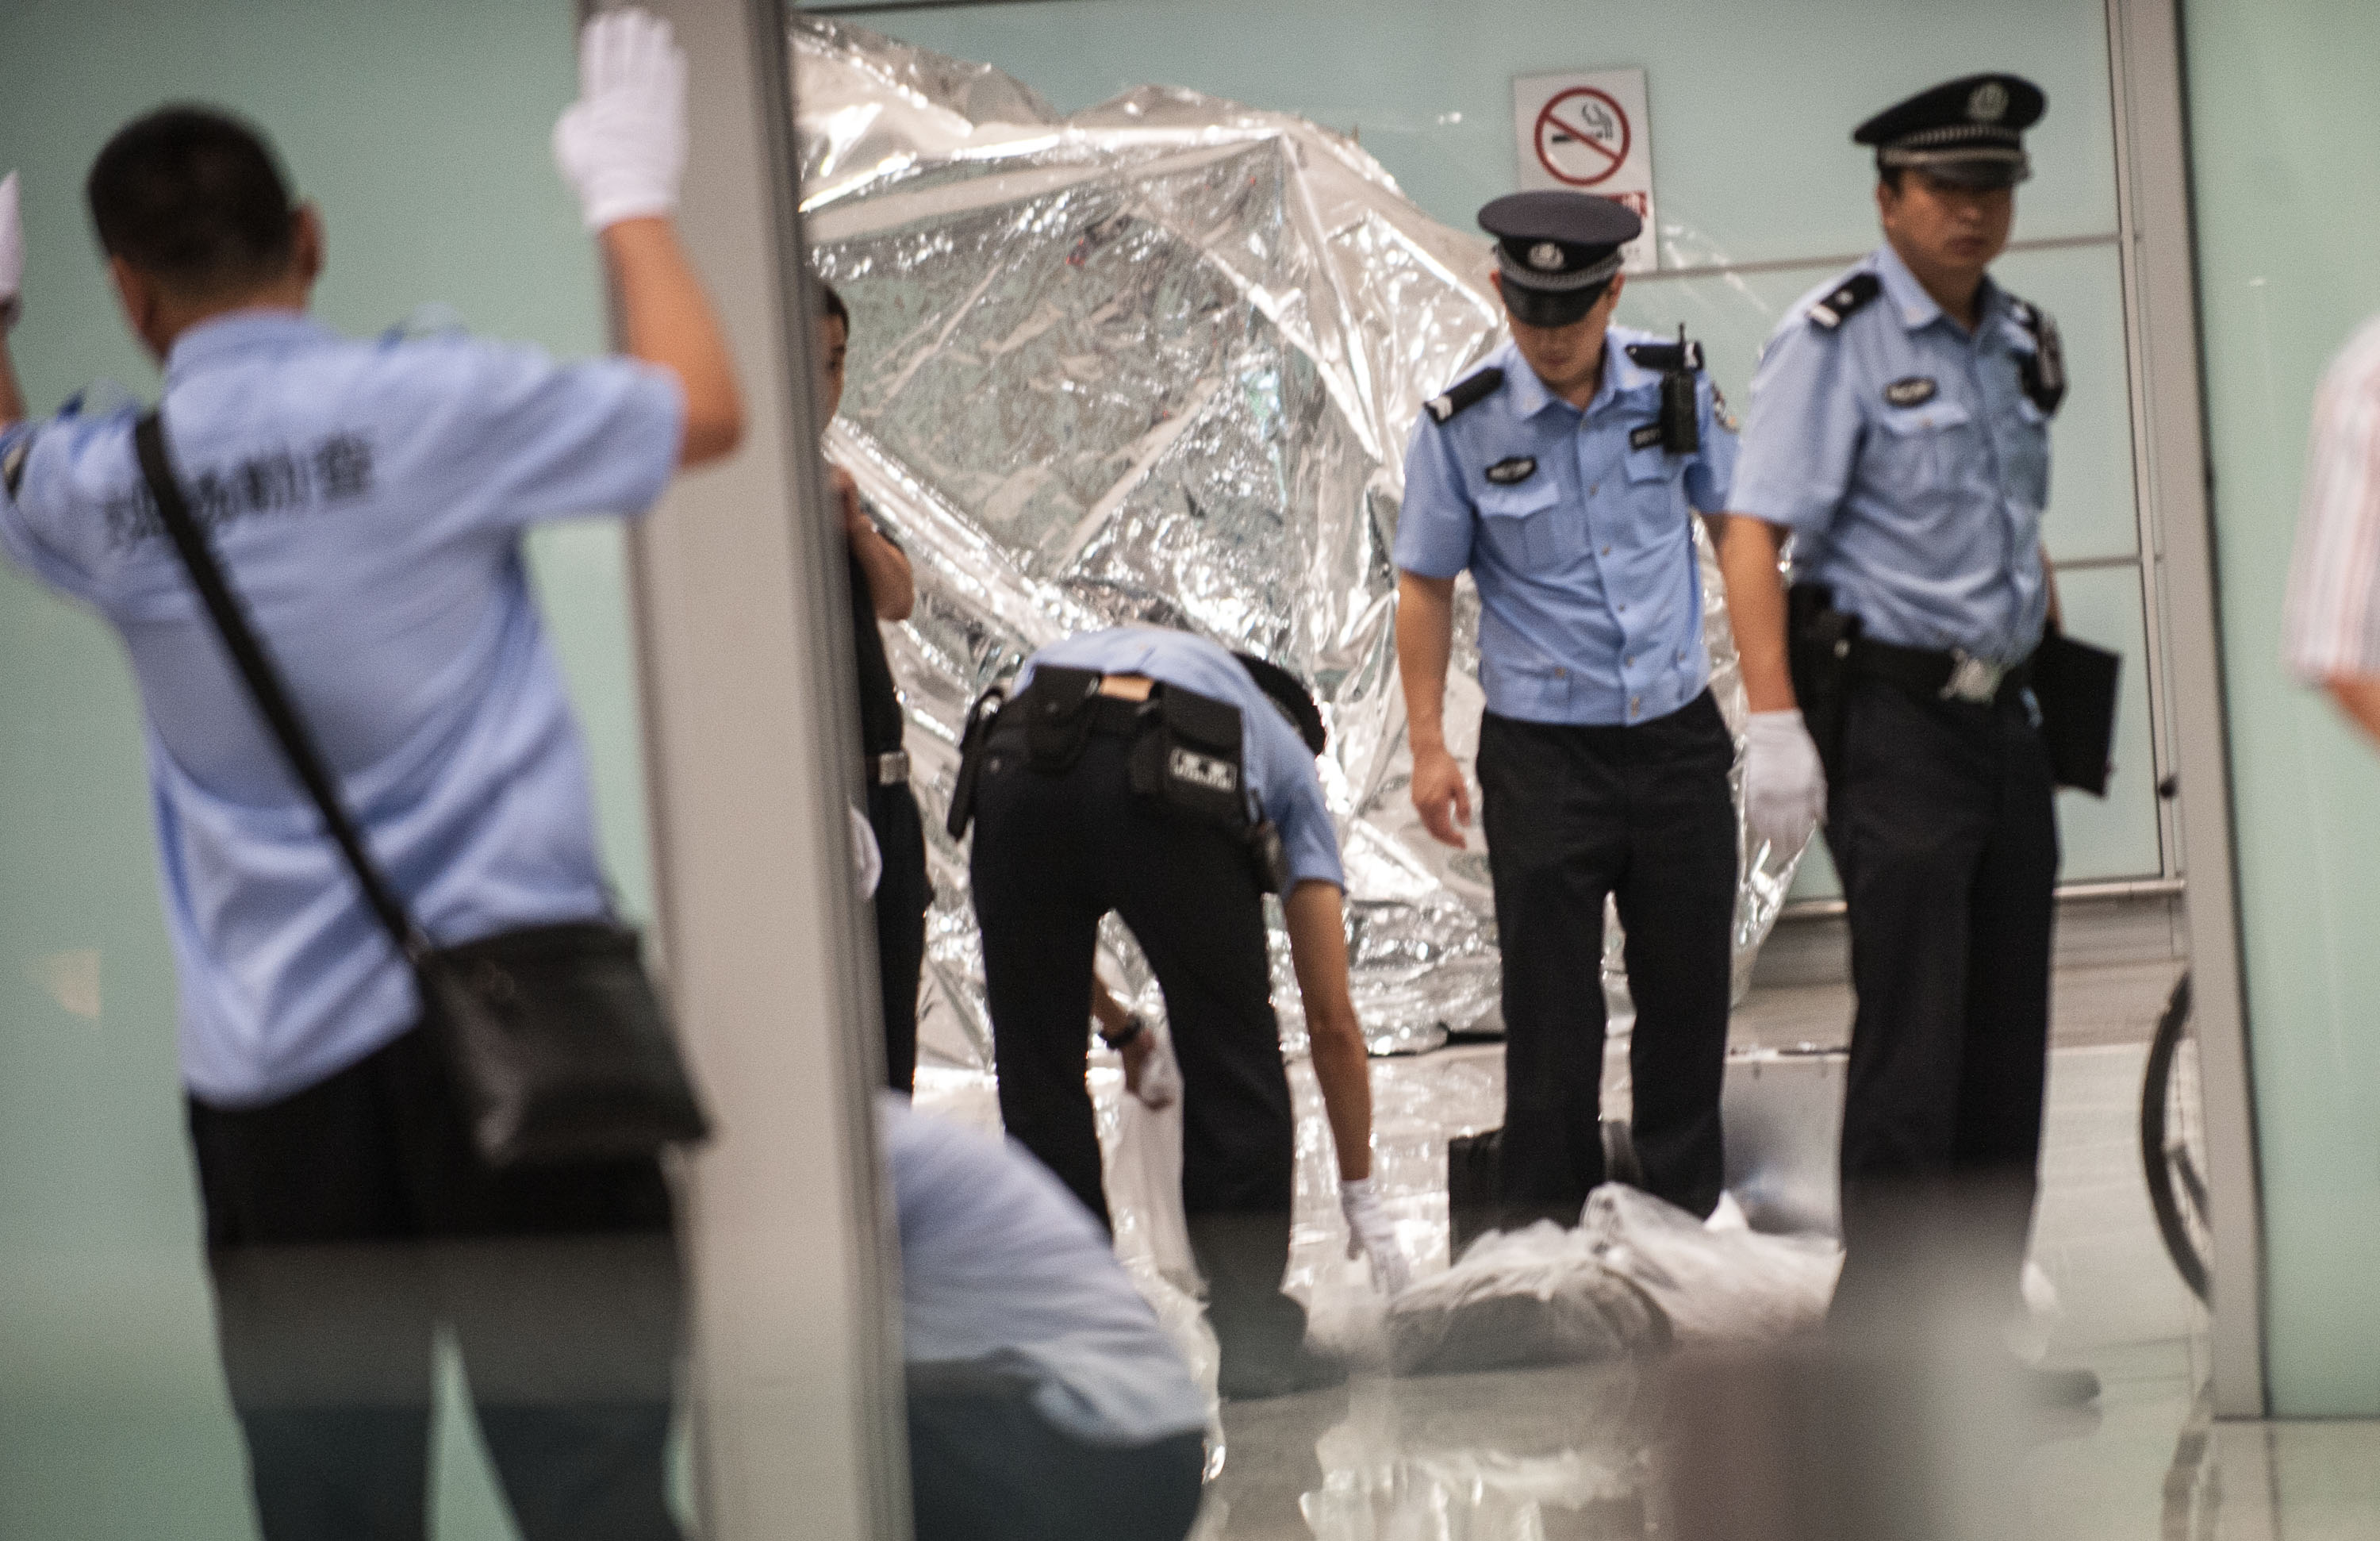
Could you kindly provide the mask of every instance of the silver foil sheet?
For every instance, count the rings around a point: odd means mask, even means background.
[[[789,18],[805,227],[814,261],[853,312],[846,394],[826,442],[916,565],[919,605],[886,639],[905,701],[935,888],[922,1034],[929,1048],[987,1060],[990,1041],[964,851],[939,829],[955,779],[957,731],[970,701],[1041,646],[1075,631],[1132,622],[1183,627],[1274,660],[1311,683],[1330,733],[1320,770],[1346,858],[1354,1001],[1375,1051],[1426,1050],[1454,1030],[1498,1029],[1499,965],[1487,862],[1477,829],[1466,852],[1438,845],[1414,811],[1394,650],[1391,542],[1402,494],[1402,453],[1423,400],[1458,378],[1502,337],[1486,241],[1425,217],[1356,143],[1305,121],[1176,89],[1145,86],[1067,117],[999,70],[936,55],[835,19]],[[1742,883],[1736,938],[1738,988],[1785,894],[1798,854],[1761,850]],[[1483,703],[1475,674],[1476,597],[1463,580],[1446,714],[1452,749],[1468,763]],[[1698,530],[1716,692],[1739,730],[1743,704],[1709,540]],[[1111,917],[1105,970],[1150,1012],[1161,1002],[1130,940]],[[1276,927],[1274,959],[1285,1043],[1305,1042],[1285,944]],[[1608,926],[1605,976],[1618,1025],[1628,1021],[1616,922]]]

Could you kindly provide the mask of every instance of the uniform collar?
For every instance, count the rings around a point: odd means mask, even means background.
[[[203,322],[184,332],[176,341],[166,359],[165,374],[168,384],[221,360],[260,354],[286,353],[331,340],[336,335],[306,314],[275,309],[235,311]]]
[[[1906,330],[1914,332],[1948,316],[1888,242],[1877,249],[1871,262],[1882,284],[1885,297]],[[1980,337],[2001,310],[2004,295],[1986,273],[1978,293],[1976,336]]]
[[[1658,384],[1659,372],[1642,367],[1625,354],[1626,343],[1644,340],[1644,335],[1613,326],[1607,331],[1605,362],[1597,393],[1590,400],[1585,413],[1592,414],[1619,394]],[[1517,349],[1517,345],[1508,341],[1502,349],[1507,388],[1512,391],[1514,414],[1525,419],[1556,404],[1570,408],[1570,404],[1554,394]]]

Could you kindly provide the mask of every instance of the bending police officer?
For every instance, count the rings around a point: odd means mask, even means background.
[[[1461,770],[1448,749],[1442,715],[1456,575],[1469,568],[1480,593],[1481,683],[1488,697],[1476,758],[1502,959],[1507,1092],[1500,1175],[1505,1222],[1548,1215],[1574,1224],[1587,1192],[1606,1178],[1599,1104],[1606,1019],[1600,971],[1605,898],[1616,898],[1633,1004],[1634,1142],[1645,1189],[1700,1215],[1717,1205],[1724,1174],[1718,1105],[1727,1032],[1738,851],[1730,780],[1735,746],[1710,691],[1692,514],[1726,508],[1736,449],[1733,431],[1692,344],[1612,326],[1623,248],[1642,224],[1623,204],[1585,194],[1548,190],[1503,197],[1483,208],[1512,337],[1481,369],[1428,404],[1411,438],[1394,557],[1400,571],[1397,641],[1413,755],[1412,798],[1433,836],[1459,848],[1471,812]]]
[[[1227,1397],[1282,1394],[1339,1377],[1304,1349],[1304,1310],[1280,1290],[1289,1254],[1294,1128],[1270,990],[1263,893],[1281,894],[1319,1084],[1336,1147],[1352,1256],[1359,1246],[1392,1293],[1406,1269],[1371,1183],[1367,1056],[1349,995],[1338,843],[1314,767],[1324,727],[1312,701],[1287,673],[1180,631],[1134,626],[1075,636],[1036,652],[1018,675],[1018,695],[989,721],[979,702],[952,814],[954,836],[973,816],[972,884],[980,926],[1003,1123],[1098,1216],[1108,1217],[1086,1073],[1097,926],[1112,910],[1131,929],[1161,985],[1183,1088],[1183,1192],[1192,1247],[1207,1280]]]
[[[1988,277],[2013,220],[2013,188],[2030,170],[2022,135],[2044,112],[2043,92],[2013,75],[1977,75],[1935,86],[1867,120],[1853,140],[1876,148],[1883,247],[1792,307],[1759,365],[1722,554],[1752,716],[1746,799],[1755,831],[1779,843],[1798,839],[1821,814],[1847,899],[1856,1004],[1840,1154],[1845,1266],[1835,1304],[1838,1321],[1880,1324],[1949,1257],[1982,1257],[1998,1304],[2013,1306],[2034,1197],[2047,1047],[2052,893],[2058,858],[2050,764],[2027,691],[2028,662],[2056,609],[2040,526],[2048,491],[2048,426],[2065,385],[2051,321]],[[2087,1397],[2096,1386],[2080,1374],[2040,1388],[2051,1396]],[[1792,540],[1791,620],[1777,564],[1786,537]]]

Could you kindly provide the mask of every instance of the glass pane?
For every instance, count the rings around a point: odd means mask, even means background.
[[[228,1541],[259,1534],[247,1451],[222,1363],[177,1056],[176,977],[164,927],[140,703],[119,644],[104,626],[0,565],[0,713],[9,724],[0,770],[0,1535],[103,1540],[148,1535]],[[606,351],[595,257],[550,160],[550,129],[574,79],[570,9],[439,3],[392,10],[366,6],[133,6],[116,15],[102,46],[62,13],[12,15],[9,51],[26,67],[0,107],[0,140],[25,187],[31,296],[9,345],[36,416],[81,393],[91,411],[123,399],[103,374],[152,399],[159,382],[118,314],[81,200],[92,156],[120,125],[164,101],[204,100],[252,115],[276,142],[298,192],[322,211],[330,255],[315,313],[334,330],[368,338],[404,322],[533,343],[565,358]],[[528,543],[536,593],[585,738],[604,870],[632,922],[652,909],[619,526],[597,521],[542,532]],[[493,1541],[516,1533],[464,1393],[459,1360],[438,1350],[428,1503],[438,1535]],[[346,1327],[349,1354],[396,1315],[419,1247],[391,1246]],[[559,1268],[562,1280],[622,1279],[580,1258]],[[430,1394],[433,1347],[418,1341],[421,1393]]]
[[[1869,162],[1843,145],[1852,121],[1908,85],[1995,63],[2041,79],[2056,104],[2021,200],[2020,237],[2075,243],[2010,256],[2004,282],[2061,317],[2077,381],[2058,435],[2055,550],[2085,564],[2065,587],[2073,630],[2126,654],[2112,796],[2062,807],[2069,879],[2154,876],[2159,869],[2115,213],[2103,9],[2086,3],[1923,18],[1874,6],[1598,8],[1202,5],[1077,1],[868,11],[850,23],[893,41],[794,26],[817,86],[806,159],[817,262],[851,305],[852,387],[828,443],[918,561],[921,610],[887,637],[935,804],[956,783],[958,723],[972,692],[1063,634],[1131,620],[1276,642],[1328,661],[1331,704],[1396,688],[1356,592],[1357,556],[1308,538],[1313,528],[1362,528],[1361,582],[1385,571],[1386,496],[1345,517],[1350,487],[1378,488],[1416,406],[1396,385],[1461,321],[1414,252],[1457,270],[1480,257],[1472,212],[1512,185],[1512,77],[1568,67],[1642,66],[1648,73],[1663,231],[1684,272],[1632,278],[1620,319],[1666,332],[1684,321],[1738,406],[1760,345],[1790,303],[1876,239]],[[1287,1291],[1308,1311],[1309,1343],[1350,1355],[1348,1387],[1221,1400],[1201,1535],[1651,1535],[1659,1514],[1641,1319],[1594,1292],[1588,1253],[1624,1269],[1633,1196],[1614,1183],[1506,1259],[1560,1304],[1432,1338],[1431,1308],[1495,1270],[1467,1186],[1488,1162],[1475,1138],[1507,1123],[1506,1074],[1528,1073],[1502,1018],[1477,1011],[1485,953],[1424,940],[1398,1005],[1437,999],[1456,1040],[1370,1060],[1376,1180],[1420,1282],[1388,1304],[1348,1254],[1329,1121],[1283,949],[1270,959],[1296,1119]],[[2161,1434],[2187,1419],[2204,1319],[2166,1254],[2141,1178],[2137,1096],[2153,1028],[2181,972],[2168,896],[2072,920],[2056,981],[2038,1263],[2070,1315],[2027,1324],[2053,1358],[2139,1372]],[[1839,933],[1815,923],[1767,944],[1784,966],[1738,997],[1722,1100],[1731,1195],[1752,1214],[1747,1251],[1661,1301],[1666,1321],[1690,1339],[1751,1252],[1836,1223],[1835,1174],[1852,1006]],[[1199,1205],[1173,1166],[1193,1149],[1127,1091],[1119,1057],[1093,1045],[1087,1087],[1115,1252],[1206,1386],[1225,1313],[1196,1310]],[[1029,1100],[1010,1036],[994,1071],[967,846],[935,840],[938,887],[917,1107],[986,1130]],[[1229,110],[1145,89],[1176,85],[1352,132],[1446,236],[1441,248],[1356,198],[1315,200],[1336,259],[1383,283],[1354,304],[1359,334],[1339,345],[1336,278],[1296,269],[1309,234],[1267,215],[1298,182],[1254,130],[1223,129],[1188,153],[1164,138]],[[1407,795],[1396,730],[1343,709],[1322,772],[1356,878],[1485,887],[1485,864],[1378,832]],[[1662,1017],[1648,1012],[1642,1039],[1612,1015],[1597,1107],[1604,1120],[1653,1128]],[[1097,932],[1100,968],[1147,1023],[1186,1037],[1184,1004],[1131,928],[1111,914]],[[1378,447],[1325,442],[1378,394],[1393,401]],[[2107,1512],[2152,1512],[2162,1469],[2121,1470]],[[1351,927],[1361,967],[1415,935],[1378,936],[1380,904]],[[1788,1255],[1756,1286],[1816,1311]],[[1071,1023],[1056,1026],[1055,1069],[1034,1085],[1072,1086]],[[1082,1195],[1090,1156],[1077,1145],[1051,1160]],[[1452,698],[1450,737],[1480,720],[1472,694]],[[1597,1023],[1582,989],[1564,1020],[1585,1040]],[[1738,1449],[1715,1440],[1697,1473],[1720,1474]],[[1046,1135],[1030,1107],[1009,1128],[1029,1146]],[[1561,1348],[1527,1336],[1568,1311]],[[1725,1249],[1687,1216],[1672,1238]],[[973,875],[988,861],[979,804]],[[1625,958],[1603,980],[1624,1001]]]

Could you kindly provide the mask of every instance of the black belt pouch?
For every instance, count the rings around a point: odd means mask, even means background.
[[[997,685],[984,691],[971,707],[962,734],[959,766],[952,803],[945,822],[946,831],[954,842],[965,837],[973,816],[977,784],[985,750],[1006,702],[1005,691]]]
[[[1038,771],[1062,775],[1079,760],[1097,721],[1090,709],[1102,675],[1094,671],[1043,666],[1036,669],[1032,683],[1018,701],[1026,715],[1029,763]]]
[[[1132,746],[1129,780],[1135,793],[1190,819],[1234,832],[1245,832],[1249,825],[1242,765],[1243,727],[1240,710],[1235,705],[1160,684],[1156,688],[1154,723]]]

